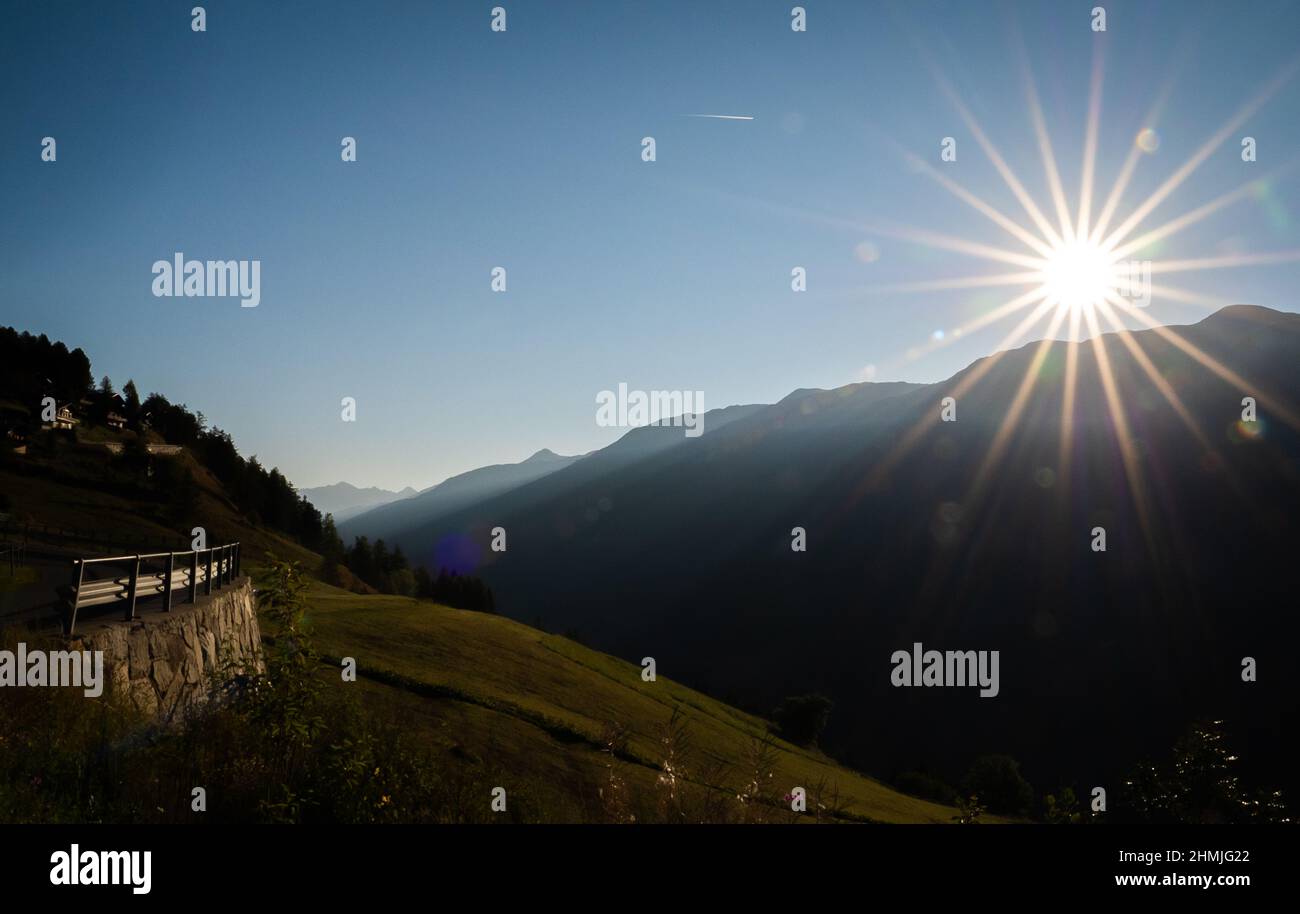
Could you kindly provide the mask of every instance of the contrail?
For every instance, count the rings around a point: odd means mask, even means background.
[[[751,121],[756,119],[752,116],[722,115],[723,114],[692,114],[688,117],[733,120]]]

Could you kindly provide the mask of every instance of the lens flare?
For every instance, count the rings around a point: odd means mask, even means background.
[[[1136,137],[1136,145],[1144,152],[1148,154],[1153,154],[1159,149],[1160,143],[1160,137],[1158,132],[1153,128],[1144,128]]]

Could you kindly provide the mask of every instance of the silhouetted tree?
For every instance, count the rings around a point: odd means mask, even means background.
[[[436,579],[432,579],[426,569],[419,567],[413,574],[415,596],[456,608],[491,613],[495,613],[495,601],[493,593],[486,583],[477,577],[460,575],[441,568]]]
[[[124,409],[124,414],[128,427],[136,431],[140,431],[140,420],[142,415],[141,402],[134,380],[128,380],[123,389],[122,394]]]
[[[373,545],[373,569],[371,577],[366,580],[381,591],[386,590],[384,578],[391,572],[391,559],[383,538],[378,538]]]
[[[34,336],[28,333],[21,333],[10,327],[0,327],[0,393],[28,410],[28,429],[33,430],[40,425],[40,405],[43,397],[53,397],[59,405],[75,405],[91,393],[93,382],[89,360],[81,349],[68,350],[62,342],[52,342],[44,335]]]
[[[338,586],[341,582],[338,567],[342,564],[346,564],[346,550],[337,531],[332,514],[326,514],[321,524],[320,546],[318,550],[322,557],[320,572],[320,576],[326,583]]]
[[[1029,811],[1034,797],[1033,788],[1021,774],[1018,762],[1006,755],[987,755],[976,758],[962,783],[963,793],[977,796],[990,812],[1008,815],[1024,815]]]
[[[347,565],[354,575],[369,584],[375,579],[375,567],[372,549],[367,537],[361,536],[355,538],[347,559]]]
[[[106,375],[101,378],[99,386],[92,399],[93,403],[91,420],[98,424],[106,424],[108,416],[114,409],[117,398],[111,379]]]
[[[778,734],[784,739],[797,745],[806,746],[814,745],[825,727],[833,705],[830,699],[820,693],[789,697],[781,702],[773,712],[773,719]]]
[[[414,574],[416,589],[415,595],[420,598],[427,599],[432,599],[433,587],[433,581],[428,571],[422,565],[414,570]]]
[[[1282,793],[1276,790],[1254,790],[1243,785],[1237,771],[1240,759],[1227,747],[1223,721],[1199,722],[1175,745],[1171,760],[1166,764],[1143,763],[1124,782],[1125,804],[1146,821],[1169,823],[1289,822]]]

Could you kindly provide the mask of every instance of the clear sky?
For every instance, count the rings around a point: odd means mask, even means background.
[[[1013,21],[1022,31],[1069,201],[1078,200],[1092,50],[1106,42],[1094,207],[1099,207],[1141,129],[1155,128],[1160,145],[1139,160],[1117,220],[1153,191],[1297,53],[1300,3],[1107,2],[1107,33],[1093,33],[1086,2],[884,4],[806,0],[807,32],[790,30],[791,2],[699,0],[655,3],[506,0],[507,32],[490,31],[492,2],[208,2],[206,33],[193,33],[186,3],[25,3],[5,9],[0,35],[0,321],[85,348],[96,372],[188,404],[302,487],[335,482],[417,488],[478,465],[522,459],[541,447],[574,454],[605,445],[624,432],[595,424],[596,394],[618,387],[704,391],[705,407],[775,401],[796,388],[875,380],[939,380],[990,351],[1011,327],[1004,321],[909,361],[904,354],[1004,302],[1014,289],[884,292],[872,287],[1017,269],[875,233],[872,226],[901,223],[1017,250],[1023,245],[899,157],[906,147],[1021,224],[1031,222],[932,75],[929,54],[1040,206],[1051,205],[1011,37]],[[1292,79],[1251,116],[1151,215],[1152,227],[1293,162],[1300,149],[1300,80]],[[1161,243],[1159,257],[1216,257],[1300,249],[1300,181],[1290,171]],[[1150,316],[1170,324],[1200,320],[1218,300],[1300,310],[1295,261],[1184,273],[1176,281],[1203,302],[1153,301]],[[261,305],[243,310],[234,298],[154,298],[151,265],[180,251],[190,258],[261,260]],[[1258,162],[1241,162],[1239,138],[1256,137]],[[357,138],[358,162],[340,161],[341,137]],[[508,292],[490,291],[492,267],[508,269]],[[1173,86],[1158,118],[1147,117],[1162,83]],[[957,162],[940,163],[942,137],[957,139]],[[343,396],[357,398],[357,422],[339,420]],[[808,270],[808,292],[790,290],[792,267]],[[657,162],[641,161],[641,137],[657,139]],[[57,139],[57,162],[40,161],[44,136]],[[753,120],[696,119],[693,114],[749,115]]]

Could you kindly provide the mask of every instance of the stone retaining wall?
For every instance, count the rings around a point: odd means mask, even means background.
[[[168,721],[208,699],[211,675],[230,665],[238,672],[262,671],[261,636],[255,609],[255,595],[249,578],[242,577],[209,596],[200,595],[194,604],[179,603],[168,614],[152,608],[132,620],[91,621],[79,623],[73,646],[81,650],[102,650],[107,688],[128,698],[138,710]]]

